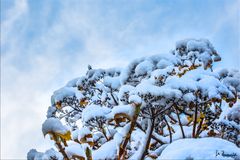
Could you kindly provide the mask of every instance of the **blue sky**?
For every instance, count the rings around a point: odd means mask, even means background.
[[[155,0],[135,0],[131,1],[127,0],[113,1],[107,0],[103,1],[93,0],[84,1],[78,0],[1,0],[1,123],[1,158],[25,158],[27,151],[32,148],[36,148],[43,152],[52,143],[44,139],[41,132],[41,125],[44,120],[47,107],[50,103],[50,97],[53,91],[61,87],[68,81],[85,73],[88,63],[95,68],[103,67],[104,68],[127,65],[130,61],[136,58],[155,54],[168,53],[174,46],[176,41],[187,38],[208,38],[222,57],[223,61],[217,64],[217,67],[240,68],[240,0],[234,0]]]

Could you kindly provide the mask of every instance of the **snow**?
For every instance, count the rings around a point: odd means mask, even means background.
[[[87,78],[88,77],[83,76],[79,78],[78,78],[76,82],[76,86],[82,86],[85,82],[86,84]]]
[[[88,128],[84,127],[80,129],[78,133],[78,138],[79,140],[87,135],[91,134],[91,132]]]
[[[118,89],[120,86],[120,81],[119,77],[114,77],[106,76],[103,81],[104,85],[112,88],[113,89]]]
[[[105,69],[106,74],[110,76],[119,76],[121,72],[122,68],[120,67],[113,67],[115,68],[111,68]]]
[[[152,155],[156,155],[157,156],[161,155],[162,151],[170,144],[164,144],[162,145],[154,151],[152,151],[148,152]]]
[[[42,131],[44,135],[48,134],[50,132],[64,134],[68,132],[69,131],[66,126],[64,126],[58,118],[54,118],[52,117],[47,119],[46,119],[44,123],[42,125]]]
[[[71,132],[72,140],[77,140],[78,139],[79,129],[77,129]]]
[[[179,63],[179,60],[174,56],[170,54],[163,54],[159,55],[155,55],[150,57],[147,57],[139,58],[131,62],[127,67],[122,69],[120,76],[120,80],[121,84],[122,85],[126,84],[129,80],[131,78],[135,78],[138,76],[144,76],[147,74],[149,75],[153,69],[154,70],[156,68],[160,68],[158,69],[164,68],[169,65],[173,65]]]
[[[205,72],[199,71],[188,71],[190,72],[180,78],[176,76],[172,76],[167,78],[165,83],[167,84],[164,86],[167,86],[174,89],[179,89],[185,91],[192,91],[201,90],[202,94],[209,97],[210,99],[213,98],[221,98],[221,94],[227,95],[228,98],[234,98],[234,96],[228,88],[217,78],[218,76],[212,73]],[[185,95],[184,99],[186,100],[190,100],[194,97],[190,94],[186,95]]]
[[[142,62],[137,65],[135,69],[135,74],[139,76],[140,75],[144,75],[150,73],[153,69],[154,66],[152,62],[148,60],[146,60]]]
[[[125,137],[128,132],[130,128],[130,123],[128,123],[122,128],[117,128],[117,132],[114,134],[113,139],[105,143],[99,148],[97,150],[93,150],[93,159],[116,159],[119,147],[122,142],[124,137]]]
[[[140,98],[138,95],[132,95],[130,96],[129,97],[129,103],[141,104],[142,102],[141,96]]]
[[[172,76],[172,77],[167,78],[166,83],[166,85],[174,89],[180,89],[185,91],[186,90],[197,90],[197,86],[196,81],[195,81],[192,79],[184,76],[180,78],[176,76]]]
[[[240,125],[234,121],[229,121],[225,119],[217,119],[219,120],[215,120],[215,122],[221,124],[225,124],[227,126],[231,126],[235,128],[239,131],[240,131]]]
[[[194,159],[234,159],[230,157],[225,157],[221,155],[222,151],[227,154],[232,154],[236,153],[238,157],[239,155],[240,157],[240,149],[234,144],[228,141],[218,138],[213,138],[207,137],[209,138],[191,139],[193,138],[186,139],[182,139],[175,141],[166,147],[163,151],[161,155],[158,159],[160,160],[167,159],[183,159],[190,158],[190,157]],[[220,153],[220,155],[216,155],[216,153]]]
[[[30,160],[34,160],[35,157],[37,153],[38,153],[36,149],[32,149],[28,152],[27,157],[27,159]]]
[[[35,149],[31,149],[28,153],[27,156],[27,160],[49,160],[54,157],[55,158],[58,160],[62,160],[63,158],[63,157],[60,153],[56,151],[52,148],[47,150],[46,149],[45,153],[39,152]]]
[[[85,135],[92,134],[90,130],[88,128],[84,127],[81,128],[73,131],[72,132],[72,139],[74,140],[78,139],[80,141],[81,138],[85,137]]]
[[[81,78],[77,78],[70,80],[66,85],[66,87],[77,87],[77,81]]]
[[[158,69],[154,70],[151,74],[151,76],[155,78],[156,77],[157,78],[161,77],[165,77],[170,73],[172,72],[174,68],[172,67],[174,66],[169,66],[163,69]]]
[[[87,71],[86,76],[86,77],[83,77],[82,80],[78,81],[77,84],[78,86],[82,86],[88,79],[88,81],[94,81],[99,80],[105,77],[106,76],[114,77],[119,76],[119,75],[121,71],[121,69],[119,68],[111,68],[109,69],[91,69]],[[87,80],[86,79],[87,77]]]
[[[90,120],[95,118],[99,118],[102,117],[102,118],[106,117],[106,114],[110,113],[111,109],[103,106],[95,105],[89,105],[83,110],[82,115],[82,121],[85,122],[89,121]]]
[[[115,141],[114,140],[110,140],[110,141],[105,143],[98,149],[94,151],[93,152],[93,159],[99,160],[102,159],[116,159],[117,155],[117,147],[118,147]]]
[[[186,50],[189,51],[193,51],[195,50],[202,51],[202,52],[210,50],[211,52],[211,50],[214,51],[214,49],[210,42],[208,40],[204,39],[197,40],[195,39],[186,39],[184,40],[183,40],[176,42],[176,48],[186,47]]]
[[[239,100],[231,107],[233,108],[229,108],[229,106],[225,101],[222,105],[223,111],[220,116],[218,120],[217,118],[214,122],[221,125],[225,125],[231,128],[234,128],[238,130],[239,133],[240,129],[240,124],[239,126],[240,118],[240,102]],[[239,138],[238,141],[240,140]],[[233,133],[233,130],[232,131]]]
[[[159,159],[192,159],[214,158],[216,150],[224,150],[227,154],[231,151],[235,151],[239,152],[231,142],[217,138],[202,138],[208,136],[208,130],[202,131],[200,135],[201,139],[192,139],[193,123],[189,123],[188,117],[184,112],[180,112],[179,116],[182,124],[186,139],[182,139],[183,137],[178,121],[173,120],[170,118],[179,119],[171,107],[174,101],[182,109],[190,114],[194,111],[189,103],[197,100],[201,104],[201,108],[212,99],[217,104],[210,104],[213,112],[215,112],[215,105],[219,105],[215,98],[222,99],[228,101],[231,97],[231,102],[221,102],[221,107],[222,113],[213,123],[225,125],[237,129],[233,134],[235,139],[240,128],[239,123],[239,104],[235,104],[231,109],[232,103],[236,101],[235,93],[239,94],[240,88],[240,71],[228,70],[213,71],[207,68],[212,66],[214,60],[221,59],[208,40],[202,40],[188,39],[177,43],[176,48],[170,56],[162,55],[157,55],[149,57],[138,58],[122,69],[93,69],[90,67],[85,76],[71,80],[63,87],[53,93],[52,99],[52,105],[48,109],[47,115],[48,119],[42,124],[42,131],[44,135],[50,132],[55,132],[61,134],[69,133],[70,127],[73,140],[77,140],[83,144],[76,143],[71,140],[67,141],[68,146],[65,150],[70,158],[73,158],[76,154],[86,158],[85,151],[87,147],[92,148],[93,159],[116,159],[119,147],[128,134],[131,124],[131,120],[135,113],[136,109],[136,104],[141,104],[141,108],[142,112],[138,115],[137,122],[137,126],[135,125],[127,147],[127,153],[130,159],[139,159],[142,155],[151,126],[148,113],[147,107],[152,106],[154,110],[149,110],[149,112],[158,114],[161,110],[171,108],[165,112],[165,117],[171,129],[173,143],[170,145],[170,137],[168,127],[161,117],[156,117],[157,121],[153,133],[154,139],[151,140],[151,144],[155,143],[157,138],[165,144],[160,143],[152,145],[148,151],[149,155],[144,158],[149,159],[153,156],[160,156]],[[54,151],[38,152],[35,150],[31,150],[28,155],[29,159],[42,159],[47,156],[59,153]],[[103,129],[96,128],[96,119],[100,119],[102,124],[105,122]],[[69,128],[63,125],[59,119],[54,117],[64,116],[66,113],[65,121]],[[76,108],[83,98],[87,103],[80,108]],[[66,97],[74,97],[73,101],[64,103]],[[66,107],[59,107],[55,104],[59,103]],[[202,111],[199,107],[198,114],[199,118]],[[237,141],[230,139],[228,140],[237,144]],[[90,141],[95,143],[93,149]],[[198,97],[196,100],[196,93],[200,93]]]
[[[131,160],[136,159],[141,159],[141,157],[144,152],[144,150],[147,144],[147,140],[150,135],[150,131],[151,129],[152,123],[150,119],[148,119],[148,123],[146,133],[144,138],[142,138],[138,151],[129,159],[133,159]]]
[[[178,125],[172,125],[172,126],[175,131],[176,132],[172,135],[173,137],[172,136],[173,141],[183,138],[180,126]],[[183,126],[183,130],[186,138],[188,138],[192,137],[192,126]]]
[[[209,76],[204,76],[198,83],[198,85],[199,89],[206,93],[207,94],[209,98],[220,98],[220,93],[225,94],[229,97],[227,98],[234,98],[234,95],[222,84],[221,84],[219,80],[213,77]]]
[[[46,151],[42,157],[43,160],[48,160],[52,158],[52,157],[56,157],[55,158],[60,160],[63,159],[63,156],[58,152],[53,149],[50,149]],[[35,159],[37,160],[37,158]]]
[[[231,86],[237,89],[237,91],[240,91],[240,72],[236,70],[230,70],[228,73],[228,77],[224,78],[223,83],[229,86]]]
[[[166,59],[161,59],[157,64],[157,68],[162,69],[163,69],[169,66],[173,65],[174,64],[170,61]]]
[[[80,156],[84,158],[86,158],[86,155],[84,150],[81,144],[73,142],[72,143],[68,145],[65,149],[65,151],[68,157],[71,158],[75,155],[76,156]]]
[[[64,87],[54,92],[51,98],[52,105],[58,102],[64,101],[62,100],[66,97],[71,97],[76,96],[78,100],[79,99],[85,98],[84,97],[81,92],[80,93],[76,87]]]
[[[169,140],[169,138],[167,137],[162,136],[157,133],[153,131],[153,135],[158,139],[165,143],[170,143]]]
[[[214,71],[219,74],[220,77],[226,77],[228,74],[229,73],[228,69],[224,68],[219,68]]]
[[[187,93],[183,95],[183,99],[187,102],[192,102],[196,99],[194,95],[192,94],[194,93]]]
[[[105,72],[104,69],[91,69],[93,70],[88,70],[87,75],[89,80],[96,80],[102,78]]]
[[[138,129],[137,129],[133,131],[132,134],[132,141],[130,143],[131,148],[136,151],[138,150],[140,146],[142,141],[144,141],[145,135],[146,134]],[[137,158],[133,158],[139,155],[137,153],[135,156],[135,154],[131,156],[130,159],[135,159]]]
[[[37,152],[36,154],[35,152],[34,159],[32,160],[42,160],[44,155],[45,154],[41,152]]]
[[[123,113],[129,116],[130,118],[134,115],[135,107],[131,105],[119,105],[114,107],[113,107],[112,111],[109,115],[109,118],[112,118],[117,114]]]
[[[237,103],[233,105],[233,107],[229,110],[227,114],[227,118],[230,120],[239,121],[240,123],[240,102],[237,102]]]
[[[211,65],[213,61],[217,61],[221,60],[221,58],[217,53],[210,42],[208,40],[204,39],[198,39],[200,40],[192,39],[185,39],[187,40],[182,40],[177,42],[176,45],[176,49],[174,52],[180,59],[184,60],[188,59],[189,60],[185,62],[188,63],[190,59],[191,63],[196,62],[195,60],[199,61],[199,62],[203,63],[204,69],[207,69],[208,65]]]
[[[134,90],[134,87],[130,85],[122,85],[119,90],[118,94],[118,98],[121,100],[124,96],[124,95],[128,93],[128,94]]]
[[[53,117],[53,115],[56,111],[57,110],[55,106],[49,106],[47,112],[47,118]]]
[[[163,96],[167,98],[172,98],[177,97],[175,98],[180,98],[182,94],[179,90],[175,89],[172,89],[168,87],[164,86],[159,87],[154,85],[149,82],[151,81],[146,80],[142,80],[142,82],[136,86],[137,93],[139,93],[141,95],[145,95],[150,94],[154,96]]]

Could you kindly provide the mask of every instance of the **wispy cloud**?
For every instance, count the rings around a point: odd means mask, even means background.
[[[209,38],[213,43],[225,59],[220,65],[227,67],[240,67],[239,61],[237,57],[239,53],[239,5],[237,0],[221,0],[221,4],[218,0],[184,2],[186,1],[130,1],[105,1],[105,3],[98,1],[85,1],[71,0],[67,1],[45,0],[40,1],[28,0],[17,0],[13,1],[3,0],[1,7],[5,6],[1,20],[1,96],[1,137],[1,158],[25,158],[27,151],[32,148],[43,150],[50,146],[50,141],[44,141],[41,131],[41,124],[45,118],[45,113],[50,102],[50,97],[52,92],[62,86],[69,80],[79,76],[85,72],[87,64],[92,64],[95,68],[102,67],[106,68],[126,65],[130,60],[139,57],[166,52],[173,48],[176,41],[185,38]]]

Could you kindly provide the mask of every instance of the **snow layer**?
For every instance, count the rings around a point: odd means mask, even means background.
[[[100,117],[104,118],[106,115],[106,114],[110,113],[111,109],[110,109],[106,107],[102,107],[98,105],[90,105],[88,106],[83,110],[82,115],[82,121],[85,122],[86,122],[92,119],[96,118],[100,118]]]
[[[151,61],[147,60],[146,60],[142,62],[137,65],[135,69],[135,74],[138,75],[143,75],[151,72],[154,66]]]
[[[129,105],[118,105],[120,106],[115,106],[112,110],[111,114],[109,114],[109,118],[113,118],[114,116],[115,115],[121,113],[123,113],[131,117],[134,115],[134,110],[135,112],[134,107],[135,106]]]
[[[169,60],[165,59],[161,59],[157,64],[157,66],[159,69],[163,69],[167,67],[168,66],[170,66],[174,64]]]
[[[106,76],[103,81],[104,85],[108,87],[111,87],[113,89],[118,89],[120,86],[120,81],[119,77],[114,77]]]
[[[82,92],[79,92],[77,88],[71,87],[64,87],[60,89],[56,91],[55,91],[51,98],[52,105],[53,104],[54,104],[61,101],[66,97],[71,97],[76,96],[78,100],[79,99],[82,99],[84,96],[80,93]]]
[[[172,52],[175,54],[181,59],[184,61],[184,60],[188,59],[187,64],[190,59],[193,62],[191,63],[196,63],[196,60],[204,65],[204,69],[206,69],[211,65],[213,61],[220,61],[221,59],[221,58],[217,53],[210,42],[208,40],[204,39],[197,40],[195,39],[187,39],[179,41],[176,44],[176,49]]]
[[[79,140],[87,135],[91,134],[91,132],[88,128],[84,127],[80,129],[78,135],[78,140]]]
[[[129,98],[129,103],[141,104],[142,102],[141,96],[140,98],[138,95],[131,95]]]
[[[58,118],[54,118],[52,117],[47,119],[46,119],[44,123],[42,125],[42,131],[44,135],[45,135],[50,132],[58,133],[63,134],[67,133],[68,131],[67,127],[63,125],[59,119]]]
[[[72,144],[71,144],[67,147],[65,149],[66,152],[68,157],[73,158],[71,157],[75,155],[80,156],[86,158],[85,152],[82,146],[80,145],[82,144],[72,142]]]
[[[143,80],[139,85],[138,84],[136,88],[137,92],[141,95],[145,95],[150,94],[156,96],[164,96],[168,98],[172,98],[174,97],[179,98],[183,95],[182,94],[179,90],[175,89],[172,89],[168,87],[163,86],[159,87],[152,84],[147,80]]]
[[[134,87],[130,85],[122,85],[120,88],[118,93],[118,97],[120,100],[125,98],[126,94],[131,94],[129,93],[134,91]]]
[[[117,145],[115,141],[113,140],[110,141],[104,144],[97,150],[93,151],[93,159],[99,160],[102,159],[115,159],[117,155]]]
[[[85,127],[72,131],[72,139],[75,140],[76,140],[76,139],[80,141],[80,139],[89,134],[92,134],[90,130],[88,128]]]
[[[239,121],[240,123],[240,102],[236,102],[238,103],[234,104],[234,106],[228,111],[227,118],[232,121],[232,120]]]
[[[185,159],[189,158],[196,159],[233,159],[237,157],[237,155],[240,159],[240,149],[234,144],[228,141],[218,138],[202,138],[198,139],[182,139],[175,141],[166,147],[163,151],[161,155],[158,159],[160,160],[167,159]],[[223,152],[226,154],[236,154],[236,156],[232,158],[230,157],[224,156]]]
[[[62,160],[63,158],[63,157],[60,153],[56,151],[52,148],[47,150],[46,149],[45,153],[39,152],[35,149],[31,149],[28,153],[27,156],[27,160],[50,160],[51,158],[55,158],[57,160]]]

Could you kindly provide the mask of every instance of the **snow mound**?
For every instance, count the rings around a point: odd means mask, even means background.
[[[59,90],[55,91],[51,98],[51,101],[52,105],[58,102],[64,101],[62,100],[66,97],[71,97],[76,96],[78,100],[79,99],[82,99],[84,97],[81,92],[79,92],[77,88],[71,87],[65,87],[61,88]]]
[[[196,60],[200,62],[204,65],[204,69],[207,69],[208,66],[211,65],[212,62],[219,61],[221,60],[221,58],[217,53],[215,49],[214,49],[212,45],[208,40],[204,39],[197,40],[195,39],[185,39],[187,40],[182,40],[177,42],[176,45],[176,49],[174,52],[175,56],[176,55],[183,60],[187,58],[188,59],[196,63]]]
[[[60,153],[56,151],[52,148],[50,149],[43,153],[44,152],[39,152],[35,149],[31,149],[28,153],[27,156],[27,160],[48,160],[56,158],[54,159],[58,160],[62,160],[63,158],[63,157]]]
[[[104,79],[103,83],[105,84],[103,85],[110,87],[114,89],[118,89],[119,88],[121,84],[120,85],[120,81],[119,77],[114,77],[106,76]]]
[[[115,159],[117,156],[117,146],[115,141],[113,140],[110,141],[104,144],[97,150],[93,151],[93,159],[97,159],[95,160],[100,159],[98,160],[103,159]]]
[[[82,128],[79,130],[78,137],[79,140],[89,134],[91,134],[91,132],[88,128],[84,127],[85,128]]]
[[[73,143],[71,144],[65,148],[65,150],[67,154],[67,156],[73,158],[75,155],[75,157],[78,156],[85,158],[86,158],[86,156],[85,152],[83,148],[80,144],[76,143],[71,142]]]
[[[141,96],[140,98],[138,95],[131,95],[129,98],[129,103],[132,103],[141,104],[142,102]]]
[[[92,119],[96,118],[100,118],[100,117],[104,118],[106,115],[107,114],[111,111],[110,109],[106,107],[102,107],[98,105],[90,105],[88,106],[83,110],[82,114],[82,118],[83,122],[86,122]]]
[[[48,134],[50,132],[58,133],[63,134],[67,133],[68,131],[67,127],[63,125],[59,119],[55,118],[50,118],[46,119],[44,123],[42,125],[42,131],[44,135]]]
[[[133,117],[134,113],[134,111],[135,111],[133,106],[129,105],[118,105],[120,106],[116,106],[111,110],[113,111],[109,114],[109,118],[113,118],[116,114],[125,114],[129,116],[130,118]]]
[[[182,139],[175,141],[168,146],[163,151],[161,155],[158,159],[160,160],[165,159],[235,159],[240,158],[240,149],[234,144],[228,141],[218,138],[213,138],[207,137],[209,138],[191,139]]]
[[[143,75],[149,73],[153,70],[154,65],[148,60],[146,60],[140,63],[136,66],[135,71],[136,75]]]

